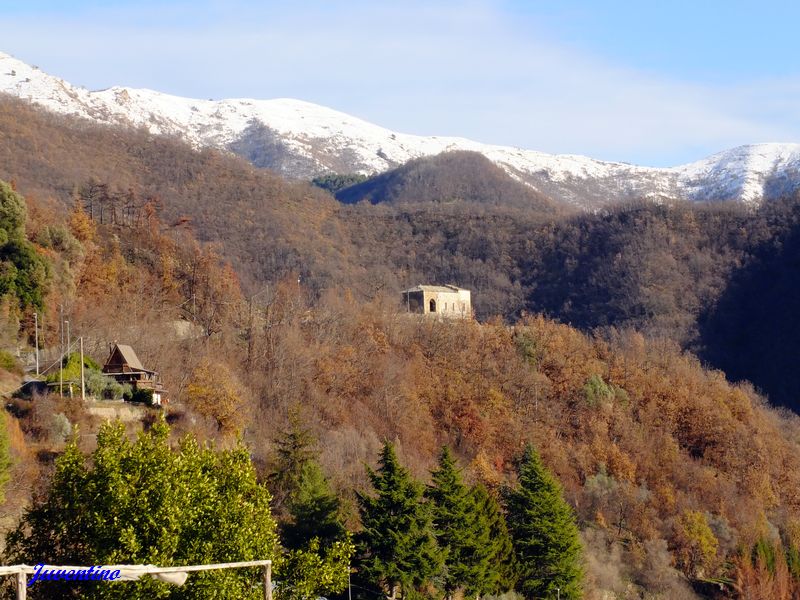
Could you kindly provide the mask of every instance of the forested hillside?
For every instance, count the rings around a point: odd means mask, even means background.
[[[552,219],[513,210],[471,210],[461,207],[433,207],[421,205],[399,209],[355,207],[345,214],[355,245],[385,249],[380,255],[369,258],[376,267],[390,259],[398,270],[422,273],[421,280],[456,281],[477,291],[479,316],[499,314],[513,320],[523,313],[542,313],[585,330],[632,327],[646,335],[672,339],[726,371],[731,378],[753,380],[775,403],[796,408],[800,392],[785,365],[793,354],[795,318],[789,308],[797,295],[792,276],[797,258],[796,240],[800,207],[797,198],[770,203],[755,213],[722,204],[710,206],[629,204],[603,214]]]
[[[162,228],[155,213],[137,226],[93,223],[80,204],[72,210],[66,228],[60,215],[30,201],[24,233],[49,266],[51,278],[42,284],[43,308],[52,315],[63,301],[75,333],[86,337],[88,351],[101,361],[107,339],[124,339],[134,344],[147,364],[159,364],[174,403],[167,411],[175,433],[190,431],[202,439],[232,440],[241,431],[261,474],[285,473],[279,450],[298,446],[281,438],[294,430],[317,461],[342,500],[346,524],[359,531],[354,492],[371,493],[364,463],[374,465],[384,439],[393,441],[403,465],[419,480],[429,481],[442,444],[450,445],[468,483],[481,483],[498,499],[516,480],[516,460],[527,442],[539,449],[545,465],[559,480],[581,530],[586,591],[591,598],[602,589],[634,597],[647,591],[671,598],[693,598],[692,588],[718,582],[729,596],[767,588],[774,598],[792,597],[798,544],[800,466],[797,417],[775,412],[748,386],[733,386],[667,341],[649,341],[635,332],[611,332],[594,338],[542,317],[527,317],[516,324],[430,321],[398,313],[392,297],[357,304],[347,289],[330,289],[319,298],[295,279],[281,281],[250,308],[231,269],[179,228]],[[47,481],[45,457],[63,447],[64,433],[51,418],[59,413],[89,433],[97,423],[70,400],[15,400],[12,420],[13,486],[6,509],[16,511],[36,480]],[[276,515],[286,519],[286,481],[273,479]],[[22,332],[30,334],[29,314],[20,295],[20,305],[7,308],[22,319]],[[191,324],[193,335],[177,335],[172,323],[179,319]],[[436,582],[422,578],[420,590]],[[81,444],[91,449],[91,438],[82,437]]]
[[[348,262],[341,249],[346,240],[333,221],[338,205],[333,198],[311,185],[291,184],[265,170],[256,169],[243,160],[214,151],[196,151],[176,139],[153,136],[144,132],[101,127],[86,121],[70,120],[37,110],[22,102],[6,99],[0,102],[0,178],[14,181],[19,189],[29,196],[60,202],[62,208],[72,206],[74,195],[82,193],[88,207],[93,201],[99,222],[101,211],[106,211],[104,222],[123,221],[123,214],[140,213],[147,202],[158,207],[165,224],[190,228],[201,241],[219,242],[225,255],[237,263],[240,276],[246,281],[276,279],[290,273],[316,273],[315,281],[337,277],[339,266]]]
[[[53,116],[10,98],[0,103],[0,176],[14,181],[28,195],[70,207],[76,194],[109,220],[140,218],[146,203],[157,208],[166,225],[190,229],[199,240],[218,244],[220,255],[232,261],[246,290],[254,292],[291,274],[318,298],[327,289],[348,288],[360,302],[422,282],[453,283],[472,289],[477,316],[482,319],[497,315],[512,321],[524,313],[542,313],[586,331],[601,327],[633,327],[647,335],[671,338],[735,378],[752,380],[777,404],[795,407],[800,389],[780,362],[793,355],[792,314],[778,315],[794,292],[786,273],[795,260],[794,237],[798,222],[798,201],[792,198],[768,203],[756,212],[731,204],[626,204],[597,214],[553,215],[527,197],[524,188],[469,152],[416,161],[381,178],[347,188],[343,191],[374,187],[398,204],[342,206],[318,187],[287,182],[242,160],[210,151],[196,152],[178,141]],[[751,359],[747,351],[750,341],[764,350]],[[487,180],[498,183],[486,199],[483,186]],[[484,174],[479,181],[470,179],[471,172]]]
[[[508,516],[514,512],[509,490],[531,477],[548,477],[521,467],[518,461],[528,443],[537,449],[547,470],[556,477],[580,529],[587,596],[600,598],[602,589],[624,597],[690,598],[721,589],[725,596],[791,598],[797,594],[800,545],[798,417],[772,409],[749,383],[731,384],[726,379],[750,379],[776,403],[795,406],[799,390],[791,366],[797,335],[793,307],[800,200],[787,198],[752,212],[729,206],[637,203],[590,215],[552,214],[505,197],[454,199],[406,196],[396,203],[342,205],[326,192],[307,184],[290,183],[228,155],[192,149],[175,140],[107,128],[42,113],[16,101],[0,102],[0,168],[26,202],[5,185],[1,212],[3,348],[33,343],[33,311],[39,313],[44,348],[57,344],[60,306],[92,358],[102,361],[112,340],[133,344],[145,364],[158,365],[173,402],[166,410],[174,438],[185,433],[231,445],[241,433],[261,479],[269,481],[281,536],[291,541],[296,480],[278,474],[301,472],[309,456],[331,483],[347,527],[358,533],[387,470],[429,483],[443,444],[450,447],[471,491]],[[74,402],[50,396],[10,402],[7,437],[12,459],[3,526],[10,529],[76,428],[82,432],[76,451],[91,452],[99,422]],[[455,283],[472,289],[479,321],[449,323],[417,319],[398,310],[397,289],[420,282]],[[434,517],[416,515],[432,553],[411,587],[417,592],[443,591],[442,560],[423,526]],[[19,385],[20,368],[11,354],[2,356],[0,380],[9,390]],[[302,438],[303,465],[287,468],[285,448]],[[491,576],[507,588],[536,577],[519,571]],[[508,526],[519,553],[521,528],[510,516]],[[726,371],[705,369],[686,349]],[[358,561],[373,556],[360,537]],[[408,479],[408,491],[422,498],[420,484]],[[381,456],[380,473],[364,471]],[[157,414],[145,412],[144,426],[151,427]],[[4,461],[0,435],[0,482]],[[394,465],[387,440],[397,451]]]

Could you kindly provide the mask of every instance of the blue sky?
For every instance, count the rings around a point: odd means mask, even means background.
[[[800,5],[783,2],[656,2],[500,1],[373,1],[297,0],[293,2],[196,0],[189,2],[138,0],[134,2],[0,0],[2,30],[0,49],[91,90],[122,84],[195,97],[294,97],[326,105],[400,131],[432,135],[458,135],[486,142],[660,166],[687,162],[735,145],[767,141],[800,142],[800,45],[795,31],[800,18]]]

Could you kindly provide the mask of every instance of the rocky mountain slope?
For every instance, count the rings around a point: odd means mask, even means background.
[[[737,201],[757,205],[764,200],[791,193],[800,187],[800,144],[756,144],[731,149],[693,163],[670,168],[653,168],[614,162],[605,162],[578,155],[552,155],[537,151],[484,144],[461,138],[407,135],[389,130],[328,108],[293,99],[254,100],[250,99],[203,100],[177,97],[150,90],[116,87],[91,92],[48,74],[9,55],[0,52],[0,91],[36,103],[59,113],[84,117],[102,123],[146,128],[153,133],[179,136],[197,147],[206,146],[226,149],[248,158],[255,166],[267,167],[291,178],[305,179],[327,172],[376,174],[405,163],[412,159],[460,149],[481,153],[514,177],[555,200],[588,209],[635,198],[649,198],[657,201],[682,198],[700,201]]]

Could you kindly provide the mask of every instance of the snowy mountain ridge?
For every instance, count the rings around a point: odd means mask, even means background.
[[[513,176],[557,200],[587,208],[595,208],[616,201],[636,198],[710,200],[732,200],[754,204],[800,189],[800,144],[758,144],[738,147],[686,165],[669,168],[656,168],[601,161],[578,155],[555,155],[524,149],[484,144],[462,138],[401,134],[325,107],[294,99],[255,100],[251,99],[202,100],[179,97],[145,89],[115,87],[93,92],[73,85],[0,51],[0,92],[24,99],[58,113],[86,118],[100,123],[147,128],[152,133],[178,136],[197,147],[210,146],[239,153],[258,166],[269,167],[289,177],[308,178],[327,172],[371,174],[381,172],[413,159],[452,150],[467,150],[481,153]]]

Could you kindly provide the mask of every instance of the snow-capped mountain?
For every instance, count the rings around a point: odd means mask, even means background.
[[[291,99],[255,100],[250,99],[200,100],[173,96],[150,90],[117,87],[91,92],[48,74],[9,55],[0,52],[0,91],[35,103],[59,113],[87,118],[101,123],[143,127],[154,133],[179,136],[197,147],[210,146],[241,154],[258,166],[270,167],[289,177],[307,178],[327,172],[371,174],[384,171],[412,159],[452,150],[467,150],[480,152],[515,177],[555,199],[588,208],[630,198],[714,200],[736,200],[752,204],[800,189],[800,144],[757,144],[728,150],[691,164],[670,168],[655,168],[600,161],[577,155],[555,155],[529,150],[484,144],[461,138],[410,135],[394,132],[346,114],[310,103]]]

